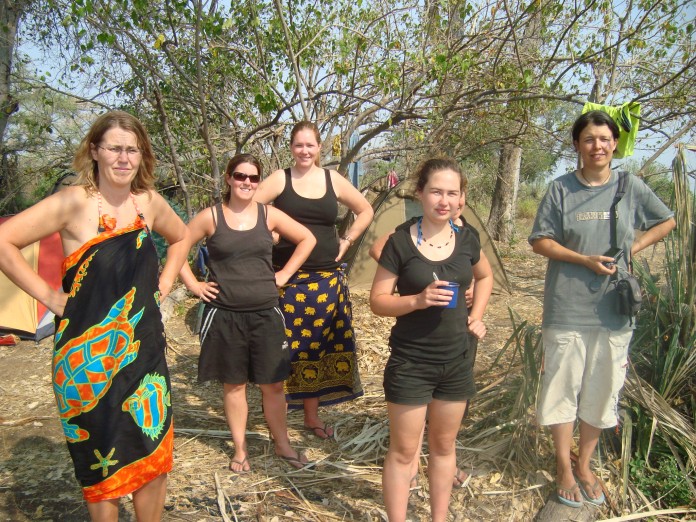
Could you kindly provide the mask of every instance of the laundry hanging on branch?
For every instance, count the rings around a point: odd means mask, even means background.
[[[605,112],[610,115],[620,128],[620,135],[616,149],[613,155],[615,159],[621,159],[625,157],[633,155],[634,147],[640,120],[640,103],[636,102],[627,102],[619,106],[609,106],[590,102],[586,102],[582,110],[582,114],[595,110],[599,110]]]

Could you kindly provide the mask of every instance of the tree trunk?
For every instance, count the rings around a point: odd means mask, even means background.
[[[184,175],[177,156],[174,137],[169,126],[169,120],[165,110],[161,92],[156,86],[154,89],[155,101],[155,105],[157,109],[163,129],[164,139],[170,152],[170,155],[179,187],[184,198],[187,215],[190,221],[193,217],[194,213],[192,208],[190,195]]]
[[[511,238],[514,230],[514,222],[519,182],[522,148],[514,143],[505,143],[501,150],[497,178],[492,200],[491,209],[487,225],[490,234],[495,240],[508,242]]]
[[[211,174],[213,185],[214,197],[217,203],[220,199],[221,195],[220,184],[220,173],[217,155],[217,149],[211,137],[209,119],[207,109],[207,91],[203,81],[203,67],[202,50],[200,40],[202,31],[201,27],[202,11],[202,3],[200,0],[196,2],[196,28],[194,41],[195,45],[196,70],[197,80],[197,91],[201,117],[201,124],[199,128],[199,132],[203,139],[210,155]]]
[[[10,91],[11,85],[11,79],[12,61],[16,40],[17,24],[26,2],[15,2],[8,0],[2,0],[0,3],[0,142],[4,151],[4,135],[10,115],[18,109],[17,101],[13,99]]]

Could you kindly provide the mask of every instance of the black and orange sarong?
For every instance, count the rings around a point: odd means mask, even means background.
[[[63,317],[57,318],[53,364],[53,385],[61,421],[77,476],[87,501],[94,502],[121,497],[136,490],[172,468],[173,432],[169,376],[165,358],[165,337],[159,308],[158,261],[153,242],[143,222],[139,218],[132,226],[119,230],[103,232],[63,261],[63,289],[69,296]]]
[[[330,405],[348,401],[363,395],[357,364],[351,305],[344,270],[340,269],[314,272],[299,270],[281,291],[280,306],[285,318],[286,332],[290,346],[292,372],[285,384],[287,402],[290,409],[303,409],[303,399],[318,398],[320,405]]]

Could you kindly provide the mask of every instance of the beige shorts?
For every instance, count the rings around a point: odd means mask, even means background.
[[[631,328],[615,331],[598,328],[594,330],[570,330],[554,328],[542,328],[544,348],[544,365],[543,384],[538,403],[538,418],[541,425],[549,425],[572,422],[579,418],[592,426],[599,428],[608,428],[617,425],[617,403],[625,378],[629,345],[633,332]]]

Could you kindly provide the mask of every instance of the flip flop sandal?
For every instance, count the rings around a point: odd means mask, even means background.
[[[302,462],[301,458],[305,455],[297,451],[297,457],[291,456],[277,455],[280,459],[288,463],[292,467],[299,470],[304,468],[312,463],[308,461],[306,462]]]
[[[594,484],[591,486],[590,490],[593,494],[599,489],[601,493],[599,497],[595,498],[590,497],[587,491],[588,491],[584,486],[582,481],[578,480],[578,484],[581,492],[586,501],[594,505],[599,506],[604,505],[606,498],[598,479],[596,479]]]
[[[305,430],[314,434],[318,438],[325,440],[333,438],[335,432],[331,434],[328,433],[328,429],[334,429],[330,425],[326,424],[322,427],[318,426],[314,427],[305,426]],[[316,430],[324,434],[322,435],[318,434]]]
[[[457,468],[456,472],[454,476],[453,487],[461,488],[465,488],[469,484],[471,477],[471,475],[462,470]]]
[[[241,461],[235,460],[233,459],[230,461],[229,468],[233,473],[240,474],[246,474],[251,472],[250,468],[247,470],[243,469],[245,464],[248,464],[248,458],[245,458]],[[233,464],[237,464],[243,467],[242,468],[242,469],[238,471],[234,470],[232,467]]]
[[[573,508],[581,508],[583,503],[580,501],[576,501],[565,497],[558,493],[563,492],[575,496],[580,489],[577,483],[569,489],[564,488],[557,484],[556,488],[557,490],[557,498],[560,503]]]

